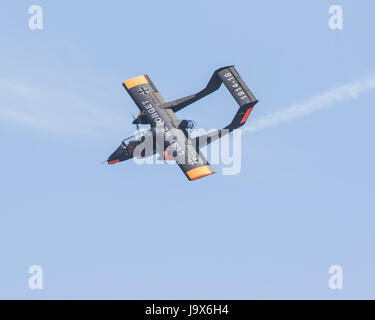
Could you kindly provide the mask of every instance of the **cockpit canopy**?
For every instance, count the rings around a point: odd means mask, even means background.
[[[128,152],[132,152],[134,149],[135,145],[136,145],[144,141],[145,140],[145,136],[143,132],[139,133],[138,133],[123,140],[120,146],[117,150],[116,152],[119,154],[122,154]]]

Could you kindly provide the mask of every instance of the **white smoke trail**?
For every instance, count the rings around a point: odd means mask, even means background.
[[[87,98],[76,95],[61,88],[55,88],[47,86],[42,88],[31,85],[26,85],[9,81],[0,77],[0,125],[6,124],[7,125],[12,124],[18,126],[22,125],[26,127],[39,129],[45,132],[54,133],[75,138],[79,137],[91,139],[105,138],[112,135],[118,135],[123,133],[125,120],[123,115],[121,116],[110,110],[104,106],[92,101],[88,101]]]
[[[244,129],[244,131],[253,132],[261,131],[267,128],[276,127],[281,124],[287,122],[300,118],[306,117],[314,112],[325,109],[341,102],[346,102],[357,98],[362,94],[368,91],[375,89],[375,75],[371,75],[358,81],[336,87],[323,93],[310,98],[304,102],[295,104],[288,108],[280,111],[271,113],[253,122],[250,122],[250,126]]]
[[[104,132],[114,133],[120,133],[123,126],[122,118],[105,108],[90,103],[77,96],[63,90],[43,90],[10,82],[0,78],[0,98],[2,102],[0,106],[0,122],[20,124],[50,131],[74,136],[79,135],[91,137],[103,136]],[[305,117],[314,112],[325,109],[341,102],[343,103],[357,98],[362,94],[375,88],[375,74],[357,81],[337,87],[310,98],[304,102],[295,104],[288,108],[277,112],[271,113],[255,121],[251,121],[249,127],[242,130],[248,132],[257,132],[296,119]]]

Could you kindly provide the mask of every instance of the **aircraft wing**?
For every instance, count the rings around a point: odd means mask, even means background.
[[[180,129],[173,132],[173,139],[169,142],[167,141],[169,144],[164,153],[164,159],[174,159],[189,180],[196,180],[209,175],[215,173],[201,152],[194,147],[191,140],[186,138]]]
[[[137,105],[141,112],[138,116],[133,122],[133,124],[137,123],[141,124],[145,124],[149,123],[147,118],[141,114],[145,111],[144,103],[142,102],[150,101],[152,104],[157,106],[166,103],[164,99],[157,89],[148,75],[140,75],[142,76],[135,77],[128,80],[123,83],[124,87],[132,99]]]
[[[179,166],[185,175],[189,180],[196,180],[215,173],[215,172],[210,165],[203,155],[198,150],[198,152],[191,146],[189,149],[188,154],[185,161],[176,161]]]

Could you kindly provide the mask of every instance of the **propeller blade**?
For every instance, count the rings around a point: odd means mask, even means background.
[[[138,131],[140,128],[140,127],[138,123],[135,124],[137,129]],[[132,116],[133,114],[133,120],[136,120],[136,118],[133,112]]]

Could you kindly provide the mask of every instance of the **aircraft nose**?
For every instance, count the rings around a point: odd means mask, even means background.
[[[106,159],[107,164],[114,164],[120,161],[117,156],[116,157],[114,152],[113,154],[109,156],[107,160]]]

